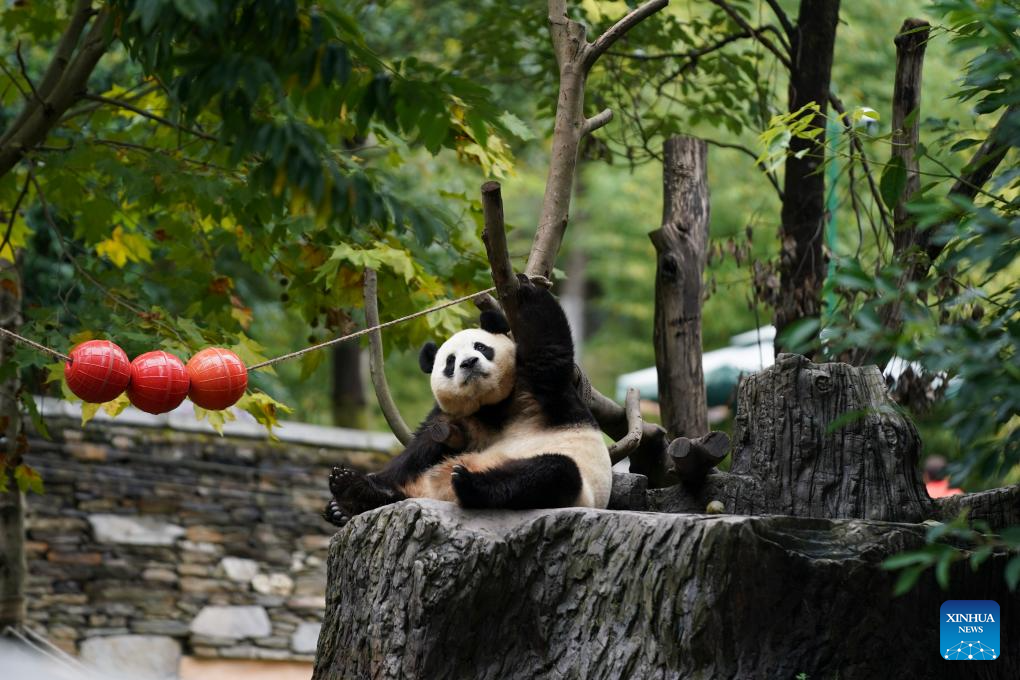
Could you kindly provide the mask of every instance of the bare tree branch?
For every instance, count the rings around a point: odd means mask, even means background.
[[[640,411],[640,395],[638,389],[630,386],[627,391],[625,406],[628,428],[627,434],[622,438],[609,447],[610,458],[614,464],[626,457],[637,448],[641,442],[643,421]]]
[[[779,21],[785,32],[788,40],[792,41],[796,30],[788,16],[779,4],[778,0],[765,0]]]
[[[88,100],[124,109],[143,117],[203,139],[210,141],[218,141],[217,137],[195,129],[183,126],[168,119],[124,101],[90,93],[85,95],[81,98]]]
[[[583,61],[583,65],[586,71],[592,67],[599,57],[636,25],[651,15],[668,5],[669,0],[649,0],[626,15],[588,46]]]
[[[788,69],[792,68],[792,63],[788,51],[779,49],[775,44],[764,35],[766,29],[762,28],[756,29],[749,23],[725,0],[709,0],[714,4],[724,11],[730,18],[737,25],[746,32],[755,37],[755,39],[775,55],[784,66]]]
[[[870,193],[878,211],[880,219],[886,228],[890,228],[889,216],[871,170],[870,164],[859,137],[853,128],[853,123],[846,114],[846,110],[842,102],[830,89],[828,96],[828,102],[838,114],[839,119],[843,121],[844,127],[852,145],[858,156],[868,184]]]
[[[16,45],[15,52],[16,58],[18,62],[21,73],[37,103],[40,104],[44,104],[42,99],[34,84],[28,74],[27,67],[21,53],[21,43],[19,40]]]
[[[581,132],[582,136],[587,135],[609,123],[613,117],[612,109],[606,108],[596,115],[585,120]]]
[[[758,154],[748,147],[739,144],[729,143],[702,137],[707,144],[721,148],[731,149],[739,151],[755,160],[755,165],[761,170],[775,190],[780,201],[783,201],[784,194],[774,173],[769,171],[763,163],[757,162]]]
[[[723,37],[718,41],[701,47],[681,52],[674,52],[650,54],[629,53],[609,51],[607,55],[641,61],[674,60],[680,59],[693,60],[716,51],[734,42],[752,36],[751,32],[743,31]]]
[[[369,333],[370,350],[369,355],[370,372],[378,403],[392,432],[404,446],[408,445],[413,436],[394,401],[386,379],[385,373],[381,330],[377,329]],[[377,286],[377,276],[375,270],[367,268],[364,273],[364,296],[366,323],[370,327],[379,325]]]
[[[482,238],[485,247],[498,297],[512,329],[516,329],[518,320],[517,293],[519,283],[515,276],[510,259],[506,239],[503,207],[499,182],[490,181],[483,184],[481,188],[484,223]]]

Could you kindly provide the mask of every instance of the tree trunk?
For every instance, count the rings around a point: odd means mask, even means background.
[[[708,432],[707,407],[702,361],[701,313],[702,305],[702,280],[706,259],[709,218],[709,193],[707,181],[707,143],[694,137],[681,136],[668,139],[664,145],[663,188],[663,215],[661,228],[650,233],[650,238],[657,252],[655,293],[654,341],[662,422],[670,439],[681,436],[698,437]]]
[[[801,0],[797,26],[791,37],[792,62],[790,72],[789,111],[794,112],[811,103],[815,103],[820,107],[810,126],[820,133],[812,140],[796,137],[791,140],[785,170],[779,265],[781,295],[775,310],[775,323],[777,330],[776,353],[782,352],[782,333],[793,323],[804,318],[821,316],[821,289],[825,274],[825,262],[822,249],[825,217],[825,181],[821,168],[824,162],[826,115],[840,0]]]
[[[360,346],[353,341],[334,345],[332,353],[332,392],[333,422],[335,426],[362,429],[366,426],[366,398],[362,367]]]
[[[43,142],[67,110],[81,99],[86,92],[88,81],[98,61],[106,51],[113,32],[107,30],[111,11],[109,6],[94,12],[88,0],[78,0],[67,28],[35,96],[27,100],[23,110],[0,138],[0,177],[4,176],[30,151]],[[76,51],[72,54],[89,19],[94,14],[95,18]]]
[[[0,453],[4,456],[4,464],[0,464],[0,473],[6,477],[6,491],[0,493],[0,633],[8,627],[18,629],[24,624],[26,612],[24,595],[27,569],[25,549],[25,521],[24,498],[15,481],[13,471],[20,462],[19,440],[22,434],[22,422],[18,402],[19,382],[17,370],[14,375],[0,383],[0,430],[7,444]],[[0,326],[16,332],[21,324],[20,308],[21,300],[20,279],[17,264],[0,259],[0,313]],[[15,349],[13,341],[5,337],[0,338],[0,366],[6,365]]]
[[[991,599],[999,602],[1003,621],[1020,618],[1020,599],[1008,593],[1002,574],[1008,555],[994,554],[975,573],[964,560],[950,566],[950,591],[941,591],[929,570],[909,593],[896,599],[890,594],[897,575],[880,567],[886,556],[923,547],[926,527],[861,520],[660,514],[576,509],[518,512],[461,510],[452,504],[415,499],[360,515],[336,534],[330,546],[325,616],[318,643],[314,680],[361,678],[414,680],[522,678],[568,680],[700,678],[841,678],[957,678],[961,669],[939,657],[938,609],[945,599]],[[974,678],[1020,677],[1020,636],[1006,630],[1000,659],[967,667]]]

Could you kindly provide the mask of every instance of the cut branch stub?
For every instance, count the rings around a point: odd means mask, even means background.
[[[640,394],[636,388],[632,387],[627,390],[625,405],[625,410],[628,426],[627,434],[609,448],[610,457],[613,463],[623,459],[638,447],[641,442],[643,421],[640,411]]]
[[[668,444],[667,452],[673,463],[673,471],[684,483],[696,483],[702,480],[708,473],[725,459],[730,447],[730,439],[724,432],[714,431],[696,439],[690,439],[686,437],[678,437]]]
[[[496,287],[500,303],[512,329],[516,329],[518,316],[517,301],[517,292],[519,285],[511,264],[506,238],[503,206],[499,182],[492,181],[481,185],[481,200],[485,224],[482,236],[491,270],[493,281]]]

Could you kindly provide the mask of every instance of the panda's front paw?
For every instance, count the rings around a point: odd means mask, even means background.
[[[328,501],[322,515],[325,520],[338,527],[343,527],[350,521],[351,517],[340,508],[335,499]]]
[[[551,282],[544,277],[536,277],[530,278],[523,274],[518,274],[518,281],[519,285],[517,291],[519,304],[525,305],[529,303],[535,303],[552,297],[548,287],[551,286]]]
[[[486,507],[485,500],[481,493],[477,483],[478,475],[472,472],[462,465],[454,465],[451,474],[451,483],[461,506],[465,508],[481,508]]]

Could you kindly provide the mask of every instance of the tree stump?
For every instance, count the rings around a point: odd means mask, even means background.
[[[727,512],[741,514],[775,514],[822,518],[849,518],[917,522],[932,516],[934,511],[917,467],[921,441],[912,422],[893,407],[880,371],[875,366],[857,367],[839,363],[816,364],[799,355],[780,354],[774,366],[744,379],[740,385],[734,435],[731,472],[710,474],[701,486],[679,486],[650,492],[650,508],[668,512],[701,512],[712,499],[722,502]]]
[[[994,599],[1000,604],[1002,621],[1020,621],[1020,599],[1008,593],[1002,575],[1007,555],[993,555],[975,574],[965,561],[952,565],[950,594],[941,591],[928,571],[912,591],[897,599],[890,595],[896,575],[879,567],[884,557],[924,545],[924,526],[860,520],[688,515],[573,509],[522,512],[468,511],[440,501],[410,500],[361,515],[337,533],[331,544],[325,618],[319,639],[314,680],[570,679],[793,678],[804,672],[811,678],[959,677],[960,667],[939,657],[939,608],[945,599]],[[1005,624],[999,660],[967,666],[974,678],[1020,677],[1020,637]]]

